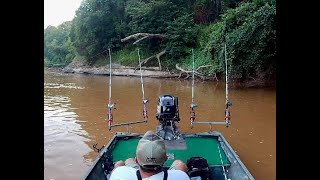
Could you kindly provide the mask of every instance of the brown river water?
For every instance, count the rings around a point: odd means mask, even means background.
[[[44,180],[74,180],[81,179],[92,164],[98,154],[94,151],[92,146],[97,143],[97,148],[101,147],[108,142],[115,132],[119,131],[144,133],[148,130],[155,130],[158,123],[155,117],[158,95],[168,93],[179,97],[180,123],[178,123],[181,133],[206,132],[210,130],[210,125],[196,124],[191,130],[189,119],[189,108],[191,100],[192,81],[171,79],[143,78],[145,95],[149,101],[147,105],[149,120],[147,124],[138,124],[130,126],[114,127],[109,132],[107,122],[107,106],[109,99],[109,76],[54,73],[45,71],[44,76]],[[211,129],[221,132],[256,180],[276,180],[276,88],[259,88],[253,89],[233,88],[232,83],[229,92],[229,98],[232,103],[231,110],[231,124],[228,128],[223,125],[215,125]],[[113,112],[114,118],[114,123],[143,120],[142,110],[143,110],[141,81],[139,77],[116,77],[112,76],[112,102],[116,103],[116,108]],[[198,106],[196,110],[196,121],[224,121],[225,83],[195,81],[195,89],[194,99]]]

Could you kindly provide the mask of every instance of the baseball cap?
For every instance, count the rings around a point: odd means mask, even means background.
[[[144,135],[139,141],[136,151],[136,156],[138,164],[143,167],[148,169],[147,167],[161,166],[161,168],[167,159],[165,144],[162,138],[160,137],[152,131],[147,131]]]

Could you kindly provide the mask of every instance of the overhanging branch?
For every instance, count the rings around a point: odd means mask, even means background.
[[[142,33],[138,33],[131,35],[126,37],[126,38],[121,39],[121,42],[123,42],[127,41],[131,39],[135,39],[140,38],[133,43],[134,44],[135,44],[144,39],[149,38],[161,38],[161,39],[166,37],[166,36],[162,34],[158,34]]]

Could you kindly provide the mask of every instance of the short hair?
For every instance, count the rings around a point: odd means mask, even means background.
[[[150,173],[158,173],[162,171],[162,169],[163,171],[162,166],[154,165],[147,165],[143,166],[139,165],[140,169],[141,169],[145,172]]]

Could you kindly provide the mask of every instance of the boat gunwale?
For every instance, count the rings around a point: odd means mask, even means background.
[[[219,135],[222,140],[228,149],[228,152],[232,154],[232,155],[236,160],[239,164],[243,170],[249,178],[250,179],[254,180],[254,177],[252,175],[240,159],[239,157],[230,145],[226,140],[222,134],[220,132],[219,134],[221,135]],[[223,151],[227,152],[226,150]],[[232,161],[231,164],[233,164]]]
[[[99,154],[93,162],[91,166],[87,171],[87,172],[83,177],[83,179],[85,179],[90,175],[92,171],[96,166],[96,165],[99,161],[100,159],[104,154],[105,153],[112,147],[111,144],[115,143],[115,140],[116,142],[118,137],[117,135],[117,134],[113,136],[106,145],[100,152]]]

